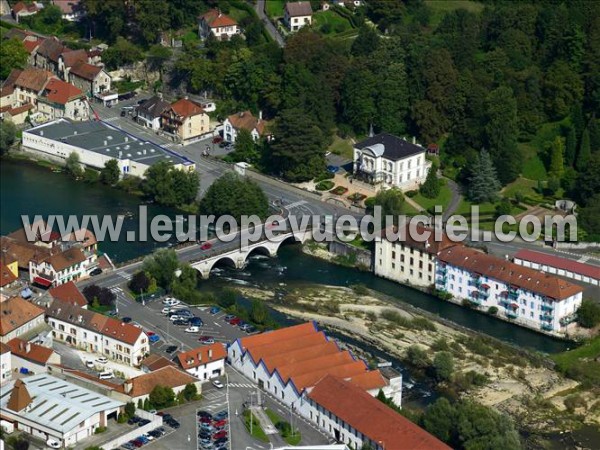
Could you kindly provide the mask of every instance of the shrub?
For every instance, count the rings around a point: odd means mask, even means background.
[[[567,410],[571,413],[573,413],[575,409],[581,407],[585,408],[587,407],[587,403],[583,397],[582,397],[578,394],[574,394],[565,398],[564,402],[563,402]]]
[[[103,426],[100,426],[96,428],[94,433],[97,434],[103,433],[104,432],[108,429],[107,428]]]
[[[320,182],[316,185],[316,189],[320,191],[328,191],[332,189],[334,187],[334,183],[332,181],[328,180],[325,180]]]
[[[587,328],[592,328],[600,323],[600,305],[590,300],[584,300],[581,306],[577,311],[577,318],[578,322],[582,327]]]
[[[454,362],[452,354],[448,352],[443,351],[436,354],[433,361],[432,368],[434,372],[437,379],[441,381],[449,381],[452,377],[454,370]]]
[[[331,192],[336,195],[343,195],[348,192],[348,188],[342,186],[337,186]]]
[[[428,356],[426,352],[420,347],[416,345],[410,345],[407,351],[407,359],[410,364],[416,367],[421,368],[425,368],[430,365],[430,361]]]
[[[418,195],[419,191],[417,190],[410,190],[404,193],[408,197],[412,198]]]
[[[352,291],[357,295],[362,296],[369,295],[369,291],[367,287],[361,284],[357,284],[351,286]]]
[[[487,312],[492,315],[496,315],[498,312],[498,308],[495,306],[490,306]]]

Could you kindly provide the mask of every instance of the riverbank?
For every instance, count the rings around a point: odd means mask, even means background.
[[[555,432],[561,433],[575,429],[583,424],[600,424],[600,401],[595,401],[594,391],[584,389],[578,382],[564,377],[552,369],[552,362],[544,356],[501,343],[483,335],[462,329],[407,305],[400,306],[388,297],[357,286],[350,288],[331,286],[320,286],[312,288],[291,289],[284,293],[248,287],[239,287],[244,296],[265,301],[277,311],[300,320],[314,320],[322,326],[339,334],[377,348],[410,365],[416,362],[410,360],[409,349],[419,347],[430,361],[435,353],[445,351],[452,353],[455,367],[452,383],[438,383],[438,389],[452,396],[471,398],[487,406],[493,407],[512,416],[526,434],[539,435]],[[576,393],[585,401],[571,411],[567,410],[568,398]],[[419,370],[427,375],[427,369],[412,366],[410,370]],[[474,373],[485,376],[473,383]]]

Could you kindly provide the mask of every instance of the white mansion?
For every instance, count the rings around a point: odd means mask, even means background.
[[[388,133],[383,133],[368,138],[354,145],[354,159],[353,170],[355,178],[374,184],[379,184],[383,187],[397,187],[403,190],[415,189],[424,181],[432,164],[426,158],[426,148]]]

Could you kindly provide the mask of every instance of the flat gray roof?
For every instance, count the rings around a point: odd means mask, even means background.
[[[75,122],[65,119],[60,119],[25,131],[23,132],[61,142],[90,151],[109,156],[115,159],[127,159],[150,166],[160,161],[166,161],[174,164],[191,165],[193,161],[172,151],[153,143],[139,138],[113,126],[100,121],[91,121]]]
[[[7,409],[7,405],[16,380],[11,381],[2,387],[2,394],[0,400],[0,410],[4,410],[49,428],[63,433],[67,433],[88,418],[101,411],[111,410],[124,405],[124,403],[44,373],[21,379],[29,392],[32,401],[20,414]]]

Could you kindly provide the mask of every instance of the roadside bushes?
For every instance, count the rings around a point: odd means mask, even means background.
[[[331,190],[334,186],[334,184],[332,181],[328,180],[325,180],[320,182],[316,185],[316,189],[319,191],[327,191]]]

